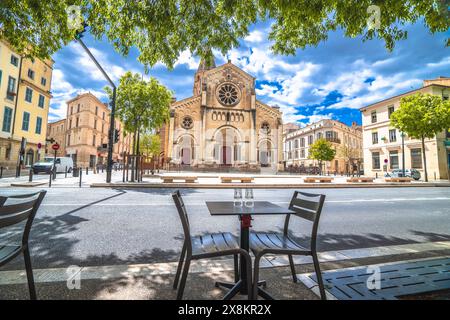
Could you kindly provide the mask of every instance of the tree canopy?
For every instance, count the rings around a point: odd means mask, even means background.
[[[154,157],[158,156],[161,151],[161,141],[160,136],[156,134],[146,133],[144,134],[143,134],[140,140],[140,148],[146,156],[150,157]]]
[[[314,160],[318,160],[320,169],[322,172],[322,163],[325,161],[331,161],[335,158],[336,154],[336,150],[335,150],[330,142],[323,138],[321,138],[317,140],[310,146],[309,151],[309,158]]]
[[[161,127],[169,117],[169,109],[172,97],[172,92],[162,85],[155,78],[151,78],[147,81],[139,74],[135,74],[128,72],[121,77],[119,85],[117,89],[116,112],[117,115],[124,125],[126,132],[134,132],[141,129],[145,131],[150,131]],[[112,99],[112,89],[105,86],[105,90]]]
[[[43,1],[33,0],[1,0],[0,5],[0,38],[4,38],[21,53],[32,57],[47,58],[74,39],[77,31],[73,24],[74,16],[72,8],[79,6],[79,11],[91,34],[98,39],[106,37],[119,53],[127,55],[132,47],[136,47],[140,52],[139,61],[147,66],[153,66],[159,61],[172,68],[182,51],[186,50],[202,55],[205,47],[217,49],[226,54],[230,49],[239,45],[239,40],[249,34],[249,27],[256,22],[266,20],[273,21],[268,37],[273,42],[272,51],[281,54],[295,54],[297,49],[316,45],[327,40],[329,32],[342,29],[346,37],[362,36],[363,40],[378,38],[384,41],[387,49],[392,51],[396,41],[407,38],[405,25],[421,20],[431,33],[447,31],[450,26],[449,11],[445,0],[299,0],[295,1],[273,0],[144,0],[137,1],[123,0],[50,0]],[[373,10],[373,4],[380,10]],[[450,45],[448,38],[445,45]]]
[[[418,94],[408,96],[401,99],[400,106],[397,110],[393,112],[390,119],[392,124],[402,132],[406,134],[411,138],[420,139],[422,143],[422,153],[424,165],[425,181],[428,181],[425,146],[425,138],[432,138],[450,128],[450,100],[443,100],[440,96],[428,94]]]

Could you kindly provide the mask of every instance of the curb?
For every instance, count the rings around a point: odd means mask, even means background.
[[[94,183],[90,184],[90,188],[157,188],[161,189],[168,188],[170,189],[175,188],[191,189],[189,188],[202,189],[220,189],[241,188],[264,189],[322,189],[345,188],[402,188],[407,187],[411,188],[418,187],[450,187],[450,183],[381,183],[375,184],[365,183],[343,184],[321,183],[279,184],[230,183],[224,184],[211,184],[189,183],[111,183]]]

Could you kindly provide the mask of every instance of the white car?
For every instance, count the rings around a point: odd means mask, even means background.
[[[52,157],[47,157],[43,160],[36,163],[32,166],[33,172],[35,174],[37,174],[43,172],[48,174],[52,172],[55,164],[56,168],[56,173],[63,173],[67,170],[68,173],[72,172],[74,166],[73,161],[73,159],[69,157],[57,157],[56,160]]]

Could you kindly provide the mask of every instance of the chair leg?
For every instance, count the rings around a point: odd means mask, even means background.
[[[37,299],[34,280],[33,273],[30,256],[28,247],[25,247],[24,251],[23,252],[24,259],[26,271],[28,284],[30,297],[31,300],[37,300]]]
[[[174,281],[173,288],[173,289],[177,289],[180,276],[184,260],[186,253],[186,246],[184,243],[183,246],[179,261],[177,268],[177,270]]]
[[[182,298],[189,270],[190,264],[191,263],[190,259],[187,259],[184,265],[183,270],[183,271],[180,283],[177,294],[177,300],[182,300]]]
[[[253,291],[253,295],[252,299],[257,300],[258,298],[258,291],[259,273],[259,265],[261,257],[262,256],[257,255],[255,258],[254,265]]]
[[[243,257],[248,261],[246,261],[247,267],[247,280],[248,278],[247,284],[248,300],[254,300],[255,298],[255,297],[253,293],[253,286],[251,281],[252,277],[252,262],[251,258],[249,254],[247,254]],[[257,282],[256,285],[257,287]]]
[[[293,279],[293,282],[296,283],[297,283],[298,280],[297,279],[295,267],[292,255],[288,255],[289,259],[290,266]]]
[[[326,300],[326,295],[323,282],[322,276],[320,268],[319,259],[318,261],[317,253],[314,252],[312,255],[314,267],[318,283],[319,287],[320,295],[322,300]]]
[[[239,258],[237,254],[235,254],[234,257],[234,266],[235,280],[236,284],[240,279],[239,278]]]

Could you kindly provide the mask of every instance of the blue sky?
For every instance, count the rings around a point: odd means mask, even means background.
[[[350,124],[354,121],[361,123],[359,108],[369,104],[422,86],[422,80],[443,76],[450,76],[450,48],[445,48],[445,39],[449,37],[450,32],[431,35],[421,22],[407,27],[408,39],[397,43],[393,52],[387,52],[382,41],[375,40],[364,42],[359,38],[345,38],[341,31],[330,33],[328,41],[317,46],[297,51],[296,56],[286,56],[274,55],[270,52],[270,43],[267,39],[267,34],[270,27],[269,23],[261,23],[253,26],[248,37],[242,40],[240,47],[232,50],[225,57],[215,51],[217,65],[223,64],[229,59],[239,67],[256,77],[257,98],[270,105],[277,105],[282,109],[284,122],[297,122],[303,125],[327,118],[331,118]],[[66,117],[66,102],[78,93],[90,91],[103,101],[108,101],[102,88],[107,84],[101,74],[83,51],[80,45],[73,42],[54,55],[55,65],[52,85],[53,97],[48,120],[52,121]],[[150,70],[149,75],[155,77],[172,90],[178,100],[192,96],[193,76],[198,66],[199,59],[188,52],[183,52],[172,71],[168,70],[163,64],[158,64]],[[127,71],[144,73],[144,68],[137,60],[138,52],[134,49],[127,58],[116,53],[108,41],[98,41],[87,35],[83,38],[88,46],[116,83],[122,74]]]

